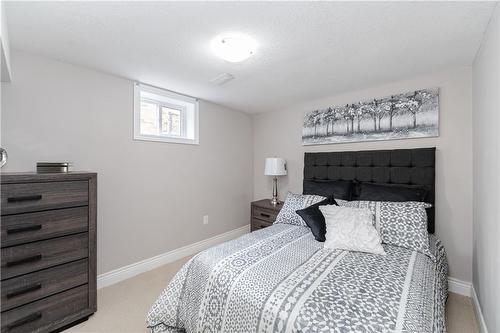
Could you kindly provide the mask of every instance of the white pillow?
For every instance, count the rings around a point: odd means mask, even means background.
[[[354,208],[331,205],[319,206],[320,211],[322,212],[325,218],[326,228],[326,240],[324,244],[324,248],[338,249],[363,252],[384,255],[386,254],[382,246],[380,237],[372,222],[374,217],[369,209]]]

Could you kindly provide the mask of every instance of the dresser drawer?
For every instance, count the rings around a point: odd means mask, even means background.
[[[252,211],[253,213],[253,217],[264,221],[271,222],[271,223],[275,221],[278,214],[278,212],[258,207],[253,207]]]
[[[66,235],[88,231],[88,206],[64,209],[31,213],[27,213],[3,216],[1,228],[1,247],[5,247]]]
[[[79,287],[66,291],[3,313],[1,315],[1,332],[9,333],[44,332],[49,332],[68,323],[75,320],[75,317],[81,317],[83,312],[88,308],[88,300],[87,296],[88,288],[87,284]]]
[[[88,205],[88,181],[68,181],[66,182],[27,183],[15,184],[3,184],[1,187],[1,215],[47,210],[50,209],[71,207]]]
[[[4,248],[1,249],[1,280],[57,265],[88,257],[88,233],[82,233],[80,234],[72,235],[53,239]]]
[[[88,283],[88,259],[83,259],[77,261],[61,265],[21,276],[6,280],[2,282],[1,297],[2,311],[8,310],[69,289]]]

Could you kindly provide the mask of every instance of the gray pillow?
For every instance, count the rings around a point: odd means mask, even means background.
[[[321,201],[326,198],[321,196],[315,195],[308,195],[296,194],[289,192],[288,193],[282,208],[279,213],[276,219],[275,224],[288,224],[300,226],[307,226],[303,219],[296,213],[296,211],[310,206]]]
[[[401,202],[377,201],[351,201],[337,200],[337,203],[341,206],[364,208],[370,209],[374,215],[374,225],[379,232],[381,238],[383,243],[399,246],[425,254],[434,259],[429,247],[429,235],[427,229],[427,218],[426,209],[433,206],[427,203],[411,201]]]

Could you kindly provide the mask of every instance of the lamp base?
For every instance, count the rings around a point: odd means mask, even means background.
[[[277,197],[273,197],[270,201],[270,204],[274,206],[276,206],[280,204],[280,202]]]
[[[273,177],[273,195],[271,201],[270,200],[271,205],[275,206],[279,204],[278,196],[277,183],[277,176]]]

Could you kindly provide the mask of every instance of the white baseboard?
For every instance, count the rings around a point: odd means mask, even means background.
[[[479,332],[482,333],[488,333],[488,330],[484,319],[479,301],[477,297],[477,295],[473,286],[472,285],[471,292],[471,296],[474,309],[479,328]]]
[[[188,245],[133,264],[132,264],[98,275],[97,280],[97,287],[98,289],[109,286],[137,275],[159,267],[164,265],[194,254],[218,244],[238,237],[249,232],[250,230],[250,225],[246,225],[246,226],[235,229],[222,234]]]
[[[461,295],[469,297],[471,297],[471,290],[472,286],[470,282],[467,282],[450,277],[448,279],[448,290],[451,292]]]
[[[98,275],[97,280],[97,288],[99,289],[119,282],[145,272],[194,254],[218,244],[238,237],[250,231],[250,225],[244,226],[189,245],[135,263]],[[449,277],[448,280],[449,291],[455,293],[465,296],[471,297],[471,293],[472,287],[471,283]]]

